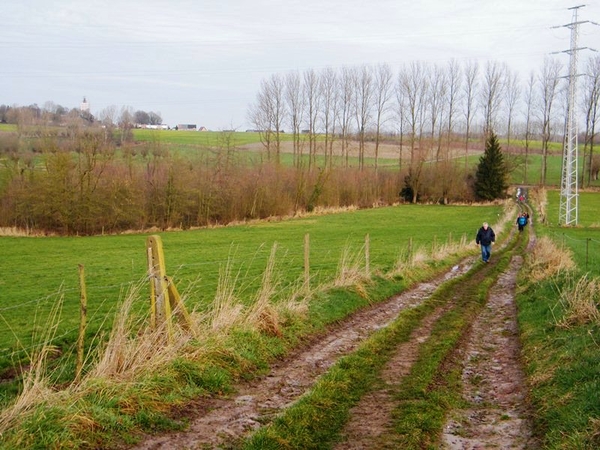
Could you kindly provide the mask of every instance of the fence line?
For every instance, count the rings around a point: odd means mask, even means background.
[[[549,234],[553,236],[555,240],[560,241],[563,246],[567,246],[577,253],[584,255],[584,271],[586,272],[591,269],[593,269],[600,272],[600,240],[594,238],[588,237],[579,238],[568,235],[567,232],[557,233],[559,232],[549,231]],[[591,244],[595,247],[590,248]]]
[[[47,302],[54,302],[63,297],[68,296],[68,311],[79,306],[80,289],[77,285],[77,277],[73,276],[73,287],[61,285],[55,293],[22,302],[17,298],[12,298],[9,305],[0,307],[0,321],[6,321],[9,326],[0,327],[0,357],[5,358],[16,351],[28,353],[47,343],[31,343],[33,329],[45,326],[37,317],[38,309],[44,316]],[[370,258],[369,238],[361,242],[356,235],[357,242],[347,242],[344,247],[333,250],[325,243],[323,249],[312,249],[309,268],[311,281],[316,273],[319,277],[326,273],[319,283],[325,283],[334,279],[339,268],[341,253],[345,248],[356,247],[353,251],[363,255],[365,271],[372,270]],[[262,260],[264,255],[259,252],[266,247],[260,246],[254,251],[250,251],[239,254],[232,252],[229,257],[182,264],[175,266],[174,274],[179,274],[182,270],[203,267],[213,267],[211,271],[203,271],[201,275],[218,279],[221,268],[224,264],[233,263],[240,264],[240,270],[247,265],[241,273],[245,274],[246,287],[243,280],[238,287],[243,289],[248,286],[247,280],[258,281],[264,272],[263,264],[249,265],[256,259]],[[112,308],[106,308],[106,303],[111,300],[98,293],[106,291],[126,290],[148,278],[147,270],[143,270],[145,274],[139,281],[128,281],[120,283],[94,285],[94,276],[88,273],[86,284],[88,307],[93,306],[94,313],[88,322],[100,327]],[[298,280],[302,279],[306,269],[304,265],[305,257],[303,246],[298,245],[298,255],[295,248],[293,254],[289,249],[284,251],[284,270],[291,267],[298,271]],[[62,334],[53,337],[53,342],[59,342],[69,335],[76,336],[80,325],[61,330]],[[29,320],[31,326],[16,325],[16,320],[8,321],[5,313],[18,310],[28,310],[21,314],[10,314],[20,320]],[[37,285],[24,286],[20,284],[21,292],[28,292]],[[323,258],[328,258],[332,261],[313,261],[316,252]],[[74,323],[77,319],[75,315],[68,319]],[[402,245],[398,245],[398,253],[402,253]],[[451,234],[447,239],[454,243]],[[117,304],[117,298],[110,302]],[[289,287],[295,282],[291,279]],[[74,266],[74,275],[78,268]],[[62,304],[63,312],[66,305]],[[142,245],[139,252],[143,251]],[[438,242],[437,237],[434,242]],[[362,250],[357,248],[362,246]]]

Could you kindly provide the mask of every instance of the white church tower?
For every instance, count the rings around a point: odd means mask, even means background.
[[[90,107],[89,103],[88,103],[86,98],[85,95],[82,102],[80,105],[80,111],[83,112],[89,113]]]

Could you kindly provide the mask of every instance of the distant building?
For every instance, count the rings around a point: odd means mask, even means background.
[[[82,103],[80,105],[80,111],[83,112],[89,113],[90,109],[90,106],[85,96],[84,95]]]
[[[164,130],[168,130],[169,129],[168,125],[164,124],[157,125],[151,124],[135,124],[135,128],[148,129]]]
[[[178,124],[176,128],[176,129],[181,130],[196,130],[197,126],[196,124]]]

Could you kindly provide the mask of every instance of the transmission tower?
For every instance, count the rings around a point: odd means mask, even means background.
[[[577,225],[578,221],[578,143],[576,98],[577,76],[577,61],[578,51],[584,49],[577,47],[578,36],[579,32],[579,25],[583,23],[578,21],[578,10],[585,5],[568,8],[573,11],[572,19],[571,23],[563,26],[571,29],[571,36],[570,49],[564,52],[570,55],[568,82],[568,96],[566,130],[566,134],[564,142],[562,167],[561,188],[559,215],[559,224],[566,225]]]

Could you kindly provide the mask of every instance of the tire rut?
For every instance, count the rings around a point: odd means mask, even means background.
[[[452,411],[444,428],[441,448],[449,450],[491,448],[508,449],[526,449],[535,448],[535,443],[532,439],[531,426],[528,417],[527,393],[524,373],[520,361],[520,343],[518,335],[517,312],[514,300],[516,285],[516,275],[522,264],[523,260],[521,256],[512,257],[509,269],[499,277],[498,281],[491,289],[488,302],[473,324],[470,336],[465,347],[463,363],[463,399],[467,405],[464,409]]]
[[[333,450],[356,450],[370,448],[382,448],[378,442],[378,438],[386,432],[390,426],[392,412],[395,406],[393,397],[403,377],[409,373],[418,356],[420,345],[428,339],[435,323],[450,307],[438,308],[422,320],[421,326],[413,331],[408,341],[399,345],[391,360],[385,366],[381,375],[382,387],[367,394],[362,398],[358,405],[350,410],[351,417],[342,432],[342,440],[335,446]]]
[[[414,287],[381,303],[360,311],[351,316],[338,325],[329,333],[314,340],[307,346],[289,355],[282,361],[273,365],[271,372],[265,377],[239,386],[236,395],[230,398],[202,399],[197,402],[196,409],[204,413],[192,419],[186,431],[148,437],[132,449],[138,450],[208,448],[225,448],[267,423],[284,408],[293,403],[313,385],[319,376],[325,373],[339,358],[352,352],[375,331],[388,325],[405,309],[417,306],[425,300],[445,281],[463,275],[472,267],[474,258],[467,258],[461,263],[431,281],[420,283]]]
[[[489,292],[488,300],[473,322],[461,346],[457,350],[463,366],[463,398],[468,406],[460,410],[451,411],[443,430],[440,447],[445,450],[471,450],[487,448],[510,449],[525,449],[536,448],[537,444],[532,435],[525,377],[521,364],[515,296],[517,275],[523,263],[522,256],[514,256],[511,260],[508,269],[501,273]],[[424,319],[422,326],[413,332],[410,341],[399,346],[396,356],[388,362],[382,374],[382,386],[362,398],[358,405],[351,410],[351,416],[342,433],[342,440],[333,449],[342,450],[396,448],[388,436],[393,435],[392,412],[396,406],[393,400],[394,389],[409,372],[417,357],[420,345],[427,340],[435,322],[445,312],[440,308]],[[527,247],[529,251],[535,241],[535,235],[531,230]]]

